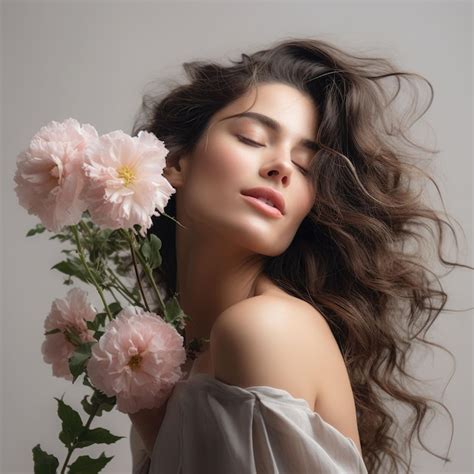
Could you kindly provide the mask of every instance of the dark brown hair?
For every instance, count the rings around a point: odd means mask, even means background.
[[[215,113],[259,84],[273,82],[288,84],[312,98],[318,111],[317,143],[320,147],[310,169],[317,196],[312,209],[302,223],[289,247],[279,256],[266,257],[264,272],[274,283],[287,292],[310,303],[324,316],[331,328],[345,360],[354,393],[363,457],[370,473],[397,472],[403,464],[410,473],[412,441],[415,431],[422,446],[440,459],[449,460],[432,452],[420,440],[420,428],[433,400],[416,392],[411,384],[419,380],[406,369],[407,357],[418,343],[443,348],[425,338],[426,333],[446,304],[447,296],[438,277],[429,268],[423,251],[435,243],[435,257],[445,266],[472,267],[447,260],[441,253],[445,230],[449,229],[457,240],[453,226],[437,211],[423,202],[423,194],[416,186],[419,178],[427,178],[441,195],[434,179],[416,163],[426,149],[412,142],[407,133],[413,123],[408,115],[395,111],[395,100],[403,84],[418,79],[429,86],[430,100],[420,117],[430,108],[434,93],[430,82],[418,74],[400,71],[387,59],[349,53],[322,40],[290,38],[225,65],[207,61],[192,61],[183,65],[190,82],[176,85],[166,93],[145,95],[131,134],[147,129],[163,140],[168,150],[167,162],[192,151]],[[160,215],[149,230],[162,240],[163,263],[155,275],[169,297],[176,292],[175,223]],[[414,416],[402,446],[398,425],[384,401],[402,402]],[[164,212],[176,218],[175,198],[173,194]],[[415,90],[415,99],[407,102],[414,107],[409,112],[416,112],[418,94]],[[409,451],[408,463],[400,454]],[[390,96],[390,80],[395,87]]]

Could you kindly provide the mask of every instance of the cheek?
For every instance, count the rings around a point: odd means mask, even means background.
[[[236,196],[242,188],[249,185],[249,173],[252,157],[233,143],[231,138],[225,137],[215,138],[209,141],[205,150],[205,140],[199,148],[192,161],[184,190],[184,200],[187,211],[193,215],[193,219],[198,219],[198,215],[202,217],[206,215],[209,219],[215,214],[228,213],[230,208],[236,205]],[[221,204],[216,207],[216,203]]]
[[[226,182],[220,182],[224,186],[236,181],[252,164],[252,156],[242,147],[238,145],[232,137],[221,137],[208,142],[207,150],[202,146],[199,156],[199,175],[203,175],[208,179],[226,179]],[[220,183],[213,181],[214,186]]]
[[[308,189],[303,192],[298,193],[298,197],[297,202],[298,204],[295,210],[295,221],[300,225],[303,220],[311,211],[314,205],[315,201],[315,194],[312,189]]]

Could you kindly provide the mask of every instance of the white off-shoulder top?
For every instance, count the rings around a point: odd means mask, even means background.
[[[225,383],[206,373],[197,373],[176,383],[168,401],[165,415],[150,458],[144,448],[142,441],[132,425],[130,440],[132,454],[133,474],[368,474],[367,469],[354,441],[325,421],[318,413],[313,411],[305,399],[294,397],[285,390],[268,386],[242,387]]]

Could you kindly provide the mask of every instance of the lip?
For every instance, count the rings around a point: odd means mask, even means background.
[[[285,201],[281,193],[269,187],[257,187],[245,190],[240,193],[244,196],[253,198],[259,203],[274,211],[278,211],[278,214],[282,215],[285,214]],[[256,198],[264,198],[269,200],[273,203],[275,207],[270,206],[265,204],[263,201],[260,201]]]
[[[259,210],[267,215],[271,217],[282,217],[282,213],[278,209],[267,204],[257,198],[251,196],[243,195],[242,196],[243,198],[252,205]]]

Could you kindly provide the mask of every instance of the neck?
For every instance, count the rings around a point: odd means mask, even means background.
[[[212,326],[217,318],[225,309],[243,300],[255,295],[258,277],[261,273],[262,260],[253,256],[243,249],[231,246],[217,236],[200,236],[178,227],[176,244],[177,256],[177,290],[179,303],[185,314],[190,317],[186,325],[186,341],[187,345],[193,338],[209,338]]]

